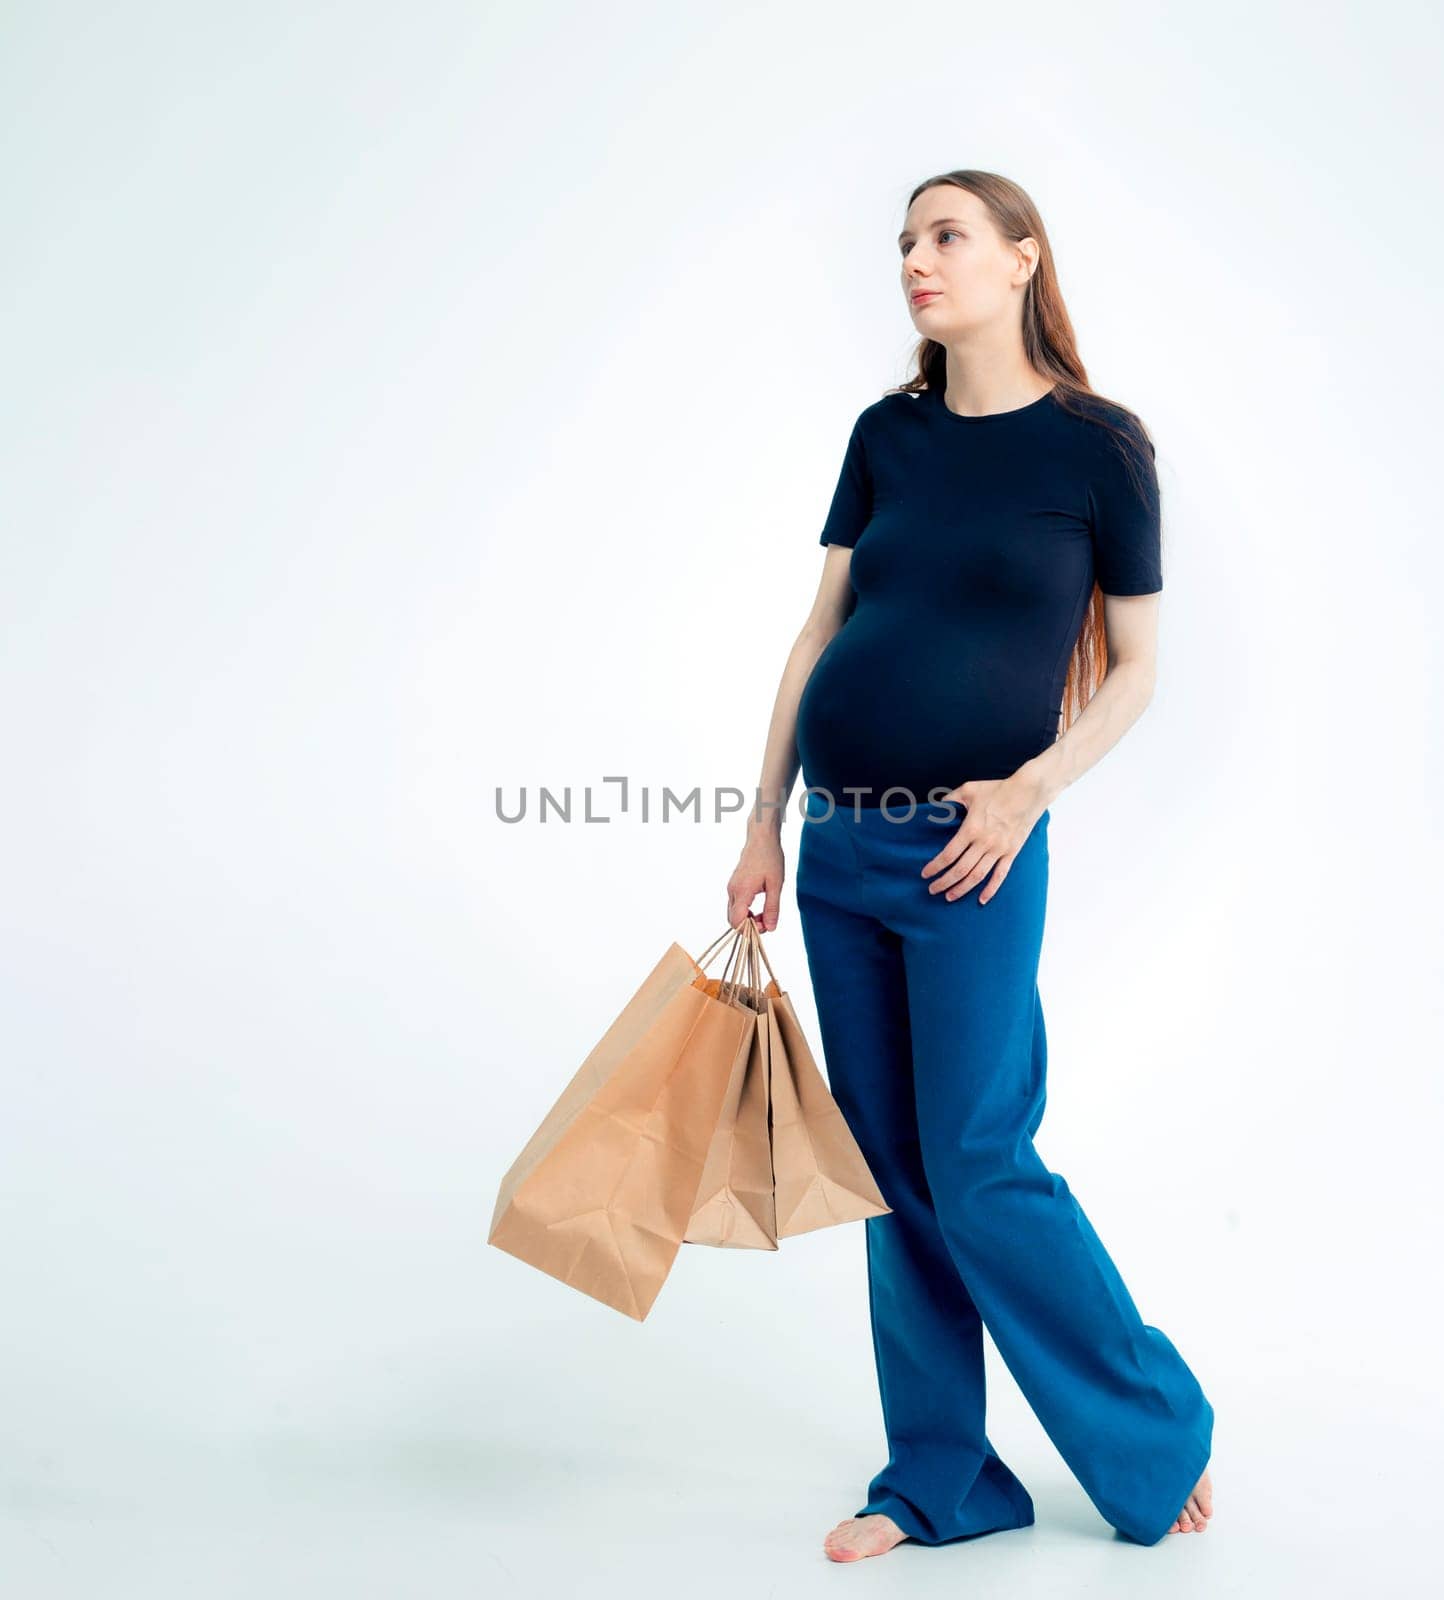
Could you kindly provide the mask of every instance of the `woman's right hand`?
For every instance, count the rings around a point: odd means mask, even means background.
[[[748,836],[737,865],[727,883],[727,920],[730,927],[739,928],[747,915],[752,915],[761,932],[772,932],[777,926],[782,885],[785,877],[785,865],[780,836],[772,831],[760,829]],[[749,910],[757,893],[766,895],[761,914]]]

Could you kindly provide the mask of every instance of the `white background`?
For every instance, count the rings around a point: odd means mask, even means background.
[[[837,1579],[819,1544],[884,1460],[858,1224],[788,1241],[777,1255],[684,1248],[649,1320],[638,1325],[484,1243],[500,1178],[581,1058],[670,941],[698,950],[720,931],[742,824],[620,815],[609,775],[660,795],[755,784],[778,675],[819,580],[821,524],[853,417],[912,368],[895,239],[912,185],[949,167],[989,167],[1021,181],[1042,208],[1091,381],[1140,412],[1156,438],[1166,517],[1159,690],[1143,720],[1051,808],[1052,883],[1042,980],[1051,1054],[1041,1154],[1068,1178],[1150,1322],[1168,1331],[1216,1404],[1213,1526],[1145,1550],[1112,1537],[990,1350],[990,1437],[1035,1495],[1035,1528],[936,1550],[908,1544],[858,1573],[874,1592],[1275,1594],[1296,1578],[1327,1595],[1418,1593],[1443,1428],[1436,1351],[1440,968],[1439,23],[1423,5],[786,5],[57,5],[7,10],[3,35],[3,758],[0,1554],[16,1594],[153,1596],[819,1594]],[[817,1038],[790,881],[770,956]],[[536,821],[539,787],[592,799],[607,825]],[[526,822],[498,821],[496,790],[533,799]]]

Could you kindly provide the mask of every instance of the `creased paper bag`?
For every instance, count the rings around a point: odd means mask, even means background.
[[[487,1242],[638,1321],[644,1320],[672,1266],[691,1215],[722,1105],[740,1052],[749,1049],[757,1030],[757,1013],[706,977],[703,967],[674,942],[576,1072],[501,1182]]]

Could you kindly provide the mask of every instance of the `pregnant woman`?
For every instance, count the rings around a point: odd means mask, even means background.
[[[1026,192],[997,174],[965,169],[929,179],[913,191],[900,238],[902,291],[919,335],[916,374],[857,415],[820,541],[826,548],[819,591],[781,680],[745,847],[728,885],[728,923],[776,928],[784,867],[779,826],[800,762],[807,790],[798,857],[797,901],[831,1088],[892,1211],[865,1221],[871,1321],[889,1456],[858,1511],[827,1534],[823,1549],[838,1562],[881,1554],[906,1538],[929,1545],[1032,1524],[1033,1500],[985,1434],[984,1326],[1052,1440],[1104,1519],[1139,1544],[1208,1527],[1213,1408],[1177,1348],[1142,1316],[1067,1182],[1044,1164],[1033,1143],[1045,1106],[1046,1039],[1037,979],[1048,879],[1048,804],[1119,741],[1151,699],[1161,572],[1160,503],[1151,441],[1132,412],[1093,393],[1079,359],[1042,222]]]

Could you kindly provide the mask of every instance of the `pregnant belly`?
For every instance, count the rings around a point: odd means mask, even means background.
[[[899,784],[923,799],[931,786],[950,788],[969,779],[1006,776],[1053,740],[1057,709],[1049,705],[1050,689],[1037,665],[991,643],[978,631],[937,636],[937,630],[863,624],[855,616],[839,630],[816,662],[798,706],[797,742],[805,781],[816,787]]]

